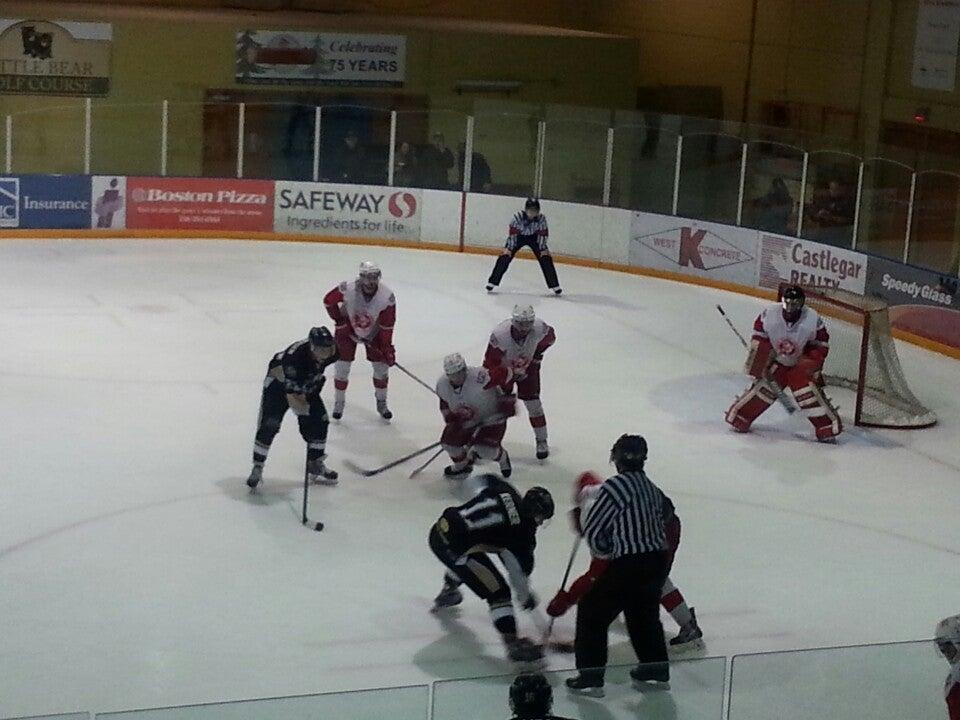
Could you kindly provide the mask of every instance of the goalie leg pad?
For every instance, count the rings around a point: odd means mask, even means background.
[[[755,381],[747,391],[735,400],[733,404],[726,413],[726,421],[739,432],[748,432],[752,424],[772,403],[776,401],[778,390],[777,386],[769,380],[762,379]]]
[[[828,440],[840,434],[843,429],[841,418],[829,400],[815,383],[811,381],[800,389],[794,389],[794,395],[799,407],[807,416],[814,428],[818,440]]]

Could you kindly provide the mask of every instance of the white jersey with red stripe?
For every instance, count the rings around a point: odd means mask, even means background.
[[[951,666],[951,671],[946,680],[944,690],[945,698],[948,708],[949,720],[960,720],[960,663],[956,663]]]
[[[501,378],[494,379],[486,368],[467,366],[465,383],[458,388],[454,387],[446,375],[441,376],[436,385],[436,390],[441,402],[441,409],[446,420],[456,416],[466,429],[488,424],[502,416],[498,409],[498,401],[505,395],[500,382]]]
[[[554,328],[538,318],[534,320],[531,331],[521,340],[517,340],[512,331],[512,320],[506,320],[497,325],[491,334],[484,362],[485,366],[501,366],[509,368],[519,375],[525,374],[529,365],[540,358],[545,350],[555,342]]]
[[[755,321],[753,339],[761,341],[768,341],[772,346],[776,361],[781,365],[789,367],[795,366],[803,355],[810,350],[816,348],[829,349],[829,337],[824,323],[816,311],[808,307],[802,308],[798,320],[789,324],[784,317],[782,307],[777,305],[768,308],[761,313]]]
[[[361,340],[374,340],[381,330],[392,331],[395,312],[395,296],[388,286],[381,282],[373,296],[368,298],[361,290],[358,282],[355,280],[342,282],[338,288],[342,296],[343,310],[353,330],[354,335]]]

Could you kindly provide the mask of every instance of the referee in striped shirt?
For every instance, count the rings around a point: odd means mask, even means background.
[[[620,613],[624,613],[630,640],[640,664],[630,674],[636,682],[669,682],[669,668],[663,628],[659,618],[659,601],[668,572],[667,543],[662,511],[665,495],[643,472],[647,451],[647,443],[640,435],[622,435],[611,449],[611,459],[618,473],[601,485],[595,503],[582,523],[583,533],[593,556],[610,559],[610,565],[580,600],[577,613],[575,647],[578,676],[567,680],[569,689],[582,693],[600,695],[604,684],[604,668],[607,662],[609,626]]]

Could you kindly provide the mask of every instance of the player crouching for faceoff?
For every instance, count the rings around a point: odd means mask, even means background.
[[[511,685],[509,691],[509,697],[510,709],[514,716],[511,720],[569,720],[552,714],[553,694],[552,689],[544,675],[537,673],[525,673],[517,676]]]
[[[836,410],[821,389],[821,371],[829,350],[829,336],[826,327],[816,311],[805,306],[805,294],[800,286],[790,285],[783,290],[781,305],[768,308],[759,315],[755,322],[752,340],[745,367],[746,373],[755,379],[750,388],[735,401],[726,413],[726,420],[737,432],[748,432],[753,422],[773,403],[784,388],[789,387],[800,409],[804,411],[814,428],[818,442],[831,441],[842,432],[842,422]]]
[[[463,478],[471,472],[475,461],[484,460],[497,462],[503,477],[510,477],[512,470],[509,456],[501,443],[506,431],[506,420],[516,413],[516,396],[508,392],[513,380],[512,370],[500,367],[491,370],[481,367],[469,367],[459,352],[444,357],[444,375],[437,381],[436,390],[445,424],[441,437],[441,444],[453,463],[446,467],[444,473],[448,478]]]
[[[338,473],[325,467],[325,446],[329,422],[320,393],[325,381],[324,369],[338,359],[337,349],[331,334],[326,327],[314,327],[309,332],[308,338],[291,344],[287,349],[276,353],[269,363],[263,387],[253,454],[253,467],[247,481],[250,490],[255,490],[262,480],[263,467],[273,440],[280,429],[283,417],[288,409],[292,409],[297,416],[301,435],[307,444],[306,472],[309,481],[331,485],[337,484]]]
[[[936,629],[935,641],[941,654],[951,664],[951,669],[946,681],[944,689],[946,703],[948,708],[948,716],[950,720],[960,720],[960,615],[956,615],[941,620]]]
[[[387,405],[388,370],[396,361],[392,338],[396,315],[396,305],[394,293],[380,281],[382,271],[374,262],[361,262],[357,280],[341,282],[324,297],[325,309],[336,324],[335,337],[340,357],[334,371],[335,399],[332,416],[336,421],[342,417],[345,405],[345,395],[358,342],[365,345],[367,358],[373,366],[373,382],[378,415],[389,421],[393,416]]]
[[[542,658],[543,648],[518,635],[511,593],[511,584],[522,609],[533,611],[538,601],[530,589],[528,579],[533,570],[537,528],[554,515],[554,504],[550,493],[542,487],[533,487],[521,497],[514,487],[498,475],[486,474],[474,478],[476,495],[469,501],[459,506],[446,508],[431,529],[428,542],[433,553],[446,567],[443,587],[435,600],[434,611],[458,605],[463,599],[458,586],[465,584],[480,598],[488,603],[492,620],[507,648],[509,659],[519,662],[531,662]],[[488,553],[497,554],[510,576],[510,586],[493,563]]]
[[[549,456],[546,420],[540,397],[540,367],[544,353],[556,342],[555,332],[552,327],[536,317],[533,307],[516,305],[513,310],[511,318],[500,323],[491,333],[483,364],[489,370],[504,367],[513,371],[518,397],[525,404],[536,441],[536,458],[542,460]]]

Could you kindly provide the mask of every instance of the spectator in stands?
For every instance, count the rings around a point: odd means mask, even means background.
[[[335,155],[329,172],[324,172],[324,179],[334,182],[353,183],[362,183],[366,181],[366,153],[364,148],[360,145],[358,136],[355,130],[349,129],[344,138],[343,144]]]
[[[395,151],[394,162],[394,184],[401,187],[416,187],[418,178],[418,165],[417,158],[413,149],[409,142],[401,142]]]
[[[787,234],[790,219],[793,212],[794,201],[782,177],[775,177],[772,181],[770,188],[766,194],[752,200],[752,204],[755,209],[755,223],[758,230],[781,234]]]
[[[419,185],[426,188],[439,189],[446,189],[450,188],[449,171],[454,165],[455,161],[453,153],[450,148],[446,146],[443,134],[435,133],[430,144],[423,148],[420,154],[418,165],[420,175],[419,180]]]
[[[471,180],[470,187],[473,192],[490,192],[492,188],[492,173],[488,162],[484,156],[478,152],[473,151],[471,161]],[[458,188],[462,187],[463,180],[462,176],[463,172],[466,144],[462,142],[459,146],[458,159]]]
[[[509,703],[514,720],[567,720],[551,714],[553,699],[552,689],[544,675],[538,673],[518,675],[511,685],[509,692]]]
[[[855,209],[855,201],[847,186],[836,177],[829,181],[826,192],[816,193],[813,199],[806,207],[806,217],[816,225],[804,234],[811,239],[836,246],[849,247],[852,243],[852,226]]]

